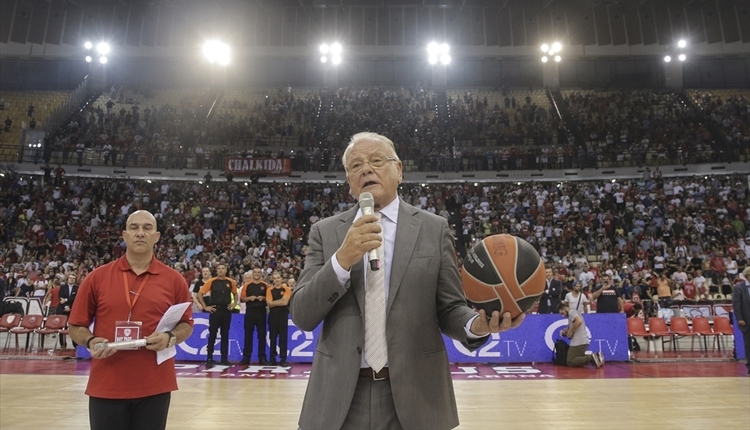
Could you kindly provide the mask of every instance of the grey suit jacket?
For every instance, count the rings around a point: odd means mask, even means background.
[[[464,326],[475,313],[467,305],[461,286],[450,230],[445,219],[418,209],[401,201],[397,223],[397,229],[389,289],[386,324],[390,378],[395,407],[401,424],[406,429],[449,429],[458,426],[457,410],[447,355],[441,332],[461,342],[470,350],[480,347],[489,337],[468,341]],[[364,342],[364,264],[354,264],[351,269],[351,278],[347,285],[340,285],[330,259],[341,245],[356,215],[358,206],[344,213],[322,220],[312,226],[304,269],[290,301],[291,318],[300,329],[311,331],[322,322],[323,326],[316,348],[312,370],[299,422],[300,429],[340,429],[348,412],[356,387]]]
[[[739,329],[743,332],[750,330],[750,295],[748,292],[748,282],[744,282],[734,286],[732,295],[733,311],[735,319],[745,321],[745,326],[738,325]]]

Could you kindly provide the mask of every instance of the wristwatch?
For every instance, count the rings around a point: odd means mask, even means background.
[[[175,335],[170,331],[167,331],[166,334],[168,334],[169,338],[167,347],[171,347],[175,345],[177,343]]]

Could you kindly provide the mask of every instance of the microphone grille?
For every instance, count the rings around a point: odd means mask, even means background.
[[[373,195],[369,192],[362,192],[359,197],[359,202],[361,207],[374,207],[374,200]]]

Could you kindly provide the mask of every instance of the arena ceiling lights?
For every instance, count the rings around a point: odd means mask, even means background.
[[[671,62],[674,55],[681,62],[686,61],[687,57],[684,51],[685,51],[688,45],[687,41],[684,39],[680,39],[676,44],[677,48],[663,58],[664,62],[667,63]]]
[[[93,61],[95,54],[98,58],[98,61],[102,64],[106,64],[108,61],[107,54],[109,54],[111,50],[110,45],[106,42],[98,42],[95,47],[91,41],[87,41],[83,44],[86,51],[84,59],[87,63],[91,63]]]
[[[560,42],[555,42],[550,45],[550,44],[545,43],[541,45],[541,49],[544,54],[541,58],[542,63],[547,63],[551,58],[556,62],[560,62],[562,58],[559,54],[562,50],[562,46]]]
[[[428,61],[431,65],[435,65],[439,62],[443,65],[449,65],[452,59],[449,54],[450,50],[450,46],[446,43],[439,44],[436,42],[432,42],[427,45],[428,57]]]
[[[225,66],[230,63],[231,55],[231,50],[228,44],[222,42],[217,40],[206,41],[203,45],[202,50],[204,56],[210,63]]]
[[[332,64],[336,66],[340,64],[342,60],[341,56],[343,49],[341,43],[335,42],[331,44],[324,43],[320,45],[319,50],[321,54],[320,61],[324,64],[330,60]]]

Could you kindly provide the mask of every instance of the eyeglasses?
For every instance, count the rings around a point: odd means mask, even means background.
[[[388,161],[398,161],[398,159],[394,157],[387,157],[380,155],[372,155],[369,159],[365,160],[356,160],[352,163],[351,163],[347,169],[348,173],[352,174],[356,174],[360,172],[365,166],[365,162],[370,165],[374,169],[379,169],[384,167]]]

